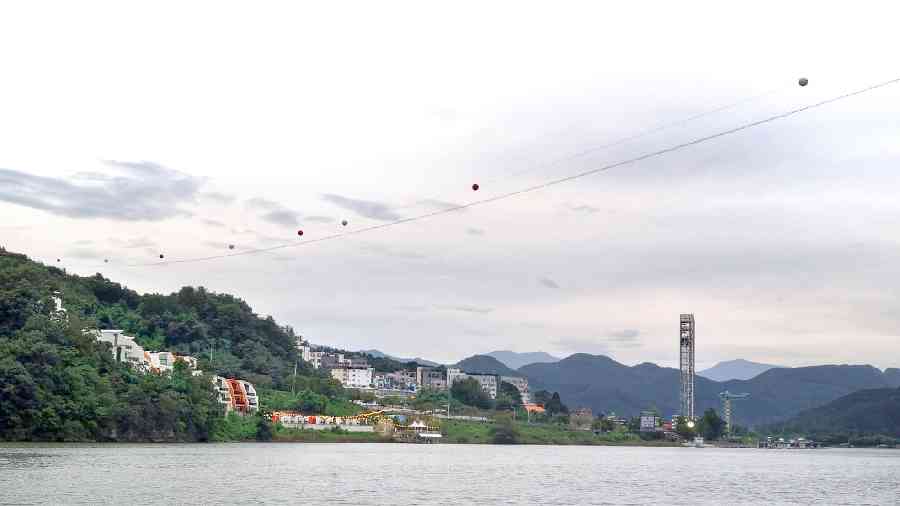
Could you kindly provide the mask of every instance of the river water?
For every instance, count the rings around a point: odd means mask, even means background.
[[[900,450],[829,449],[783,450],[613,447],[363,444],[238,444],[134,445],[0,445],[0,504],[351,504],[647,504],[900,504]]]

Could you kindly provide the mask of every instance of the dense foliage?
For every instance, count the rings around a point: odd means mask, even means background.
[[[483,409],[490,409],[494,407],[493,401],[490,397],[481,387],[480,383],[475,378],[467,378],[454,381],[451,390],[452,398],[464,404]]]
[[[31,440],[200,441],[209,439],[224,422],[214,396],[210,373],[247,379],[263,390],[297,391],[287,402],[290,408],[302,407],[337,414],[353,413],[341,386],[334,380],[298,361],[295,335],[291,328],[278,326],[271,317],[258,317],[245,302],[232,296],[189,287],[169,295],[137,293],[98,275],[81,278],[0,249],[0,440]],[[121,328],[149,351],[164,350],[197,356],[205,376],[195,377],[180,367],[170,374],[143,374],[115,361],[107,346],[82,330],[94,328]],[[53,292],[61,294],[67,315],[54,314]]]
[[[790,435],[797,434],[806,436],[822,442],[837,443],[849,442],[859,446],[884,443],[893,445],[900,437],[900,389],[895,388],[860,390],[823,406],[803,412],[785,422],[774,424],[764,428],[766,432]]]
[[[93,337],[82,333],[77,318],[67,323],[33,315],[21,329],[0,338],[0,439],[34,441],[200,441],[207,440],[217,417],[218,409],[209,377],[194,377],[183,366],[166,375],[144,375],[114,361],[106,345],[96,342]]]

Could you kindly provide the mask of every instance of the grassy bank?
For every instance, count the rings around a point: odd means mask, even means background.
[[[513,422],[512,426],[514,444],[578,445],[616,445],[639,446],[677,446],[677,444],[663,441],[643,441],[637,435],[623,432],[610,432],[595,435],[592,431],[575,431],[563,426],[546,424],[529,424]],[[442,442],[447,443],[472,444],[491,444],[496,440],[497,424],[454,421],[442,421],[442,430],[444,437]]]

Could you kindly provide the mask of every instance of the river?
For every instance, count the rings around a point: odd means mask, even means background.
[[[238,444],[132,445],[0,444],[0,503],[7,504],[355,504],[646,504],[895,504],[900,502],[900,450],[848,449],[784,450],[621,447],[361,444]]]

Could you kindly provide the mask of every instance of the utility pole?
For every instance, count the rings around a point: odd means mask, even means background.
[[[295,387],[298,364],[298,362],[299,361],[295,360],[292,382],[292,389],[291,391],[293,396],[295,393]]]

